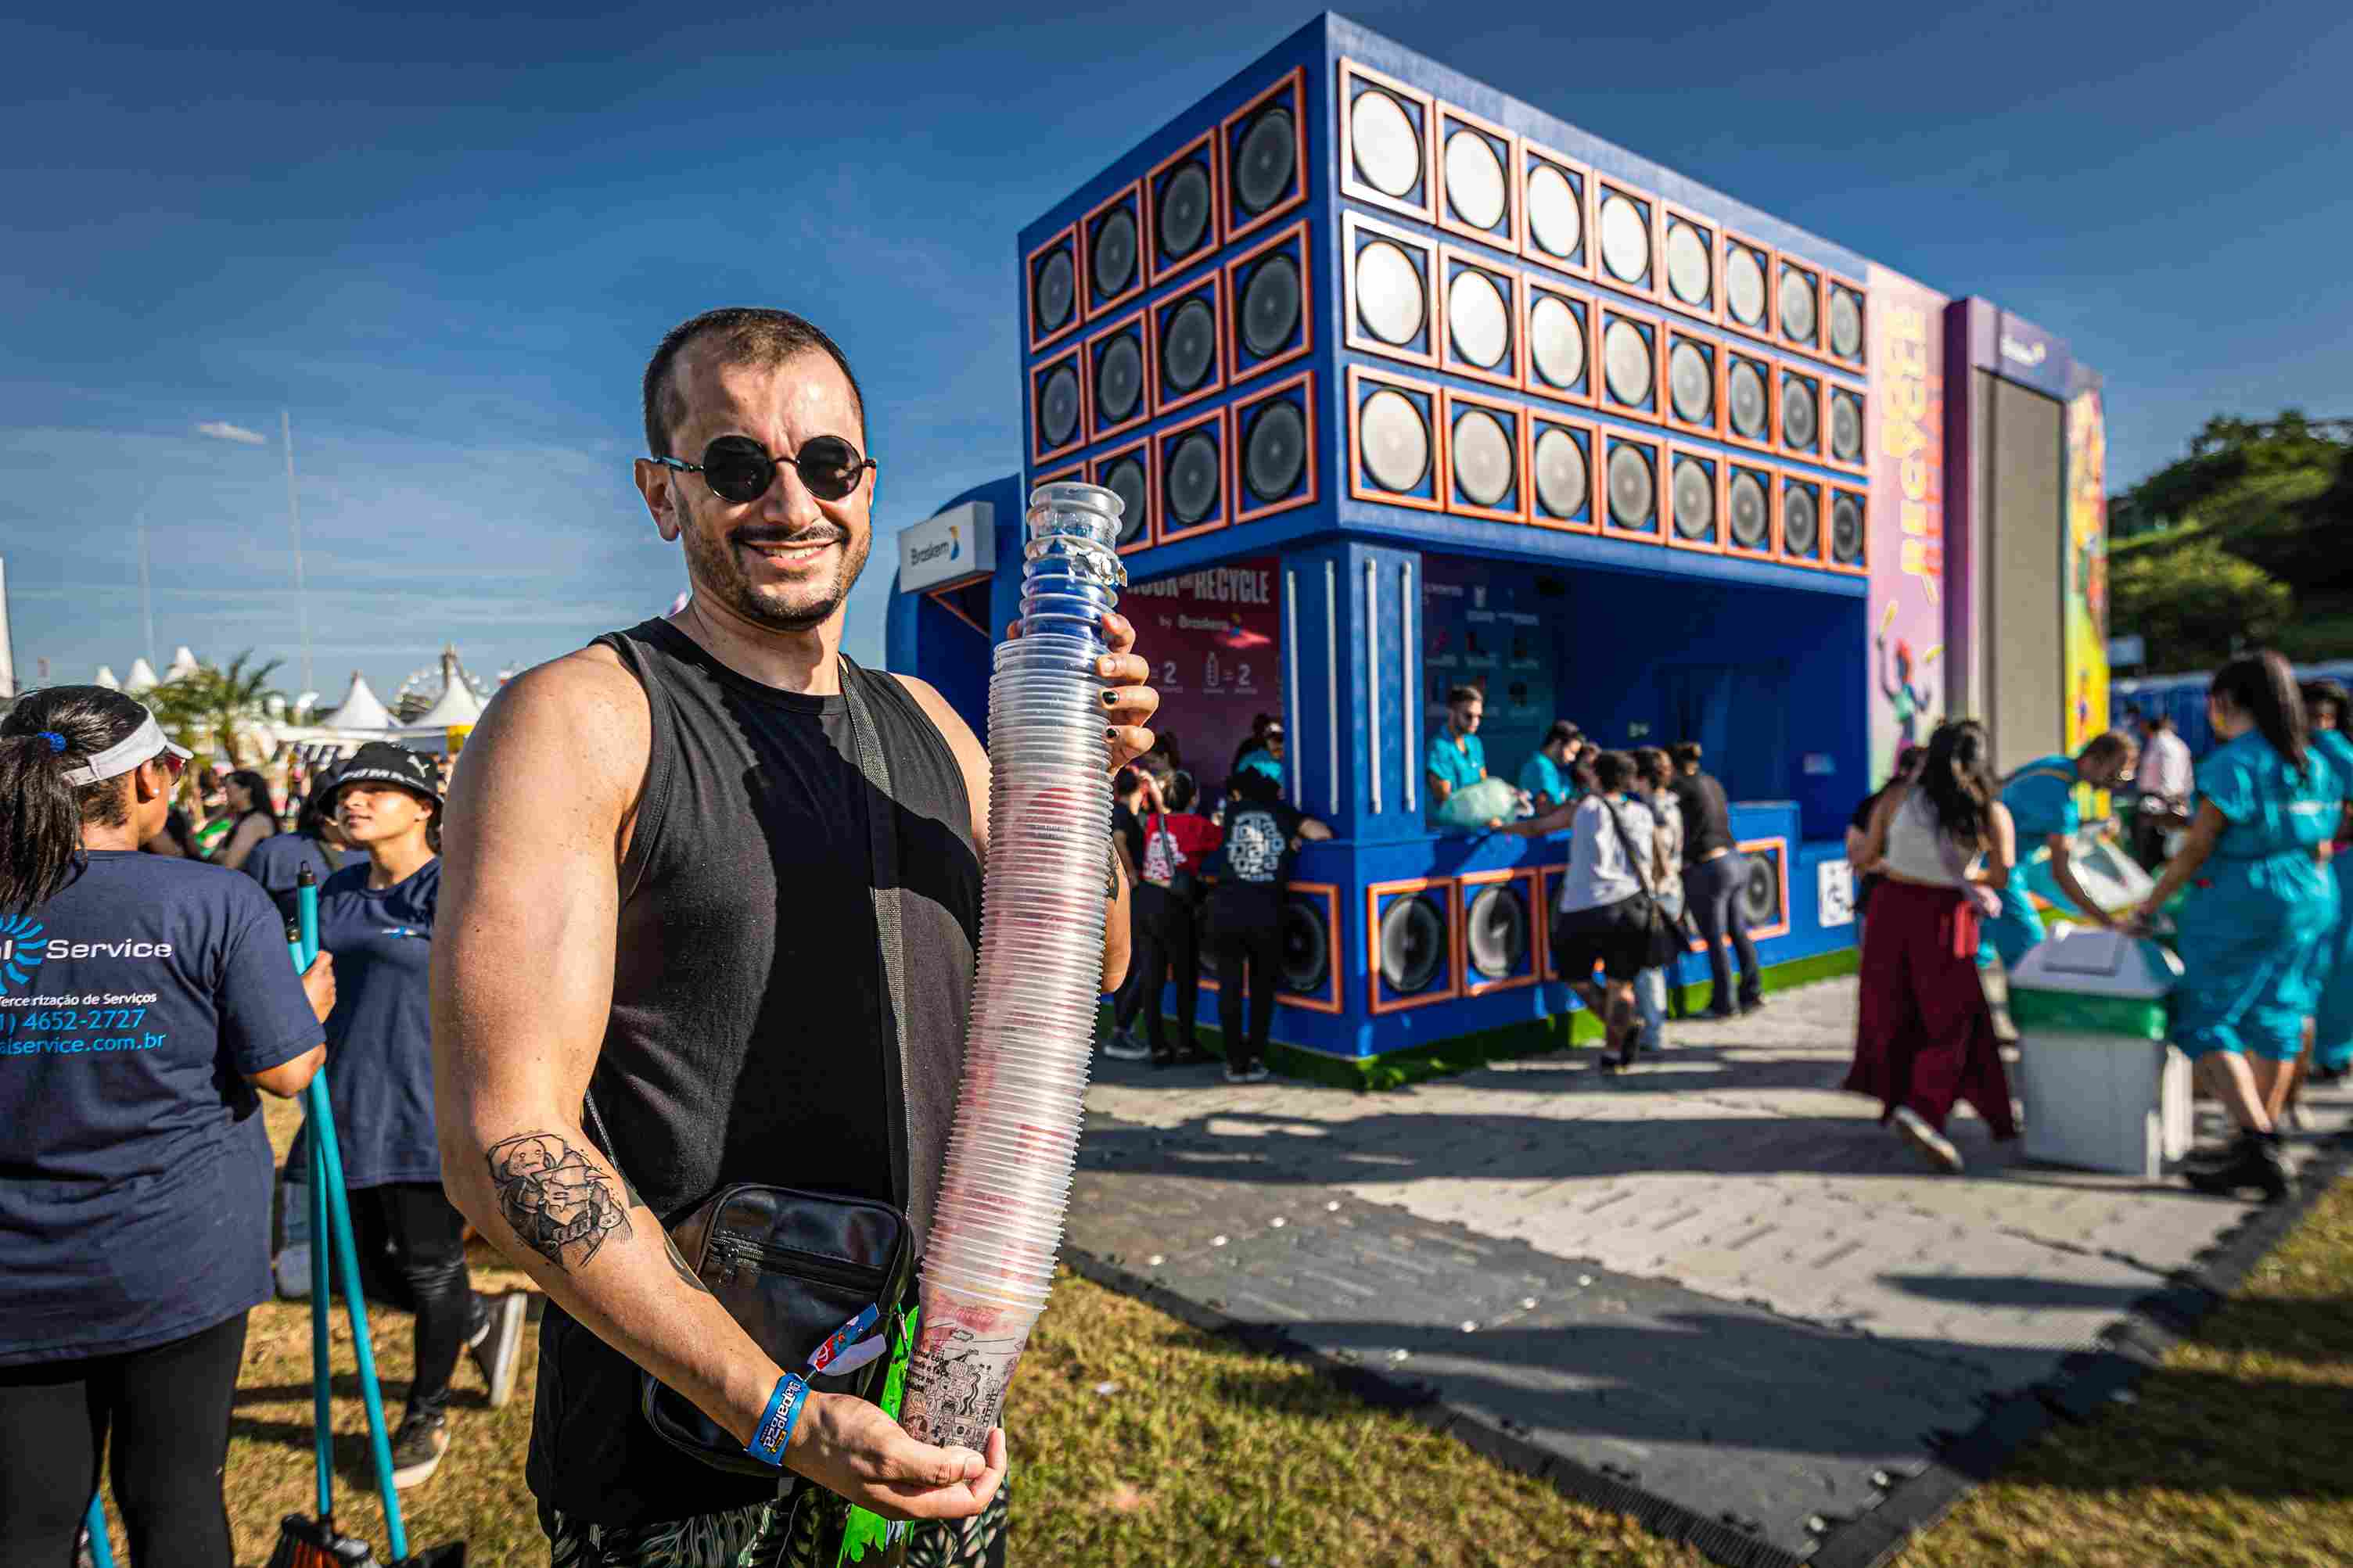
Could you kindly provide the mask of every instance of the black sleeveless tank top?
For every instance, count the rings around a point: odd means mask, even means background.
[[[958,1085],[980,910],[981,875],[964,775],[940,731],[895,679],[841,661],[841,680],[860,692],[889,769],[891,797],[871,791],[860,769],[847,698],[781,693],[727,668],[671,624],[658,618],[603,638],[647,691],[652,729],[644,792],[621,875],[615,982],[609,1024],[589,1092],[617,1165],[667,1226],[726,1184],[751,1181],[892,1199],[900,1189],[920,1241],[928,1228]],[[569,1516],[616,1526],[684,1517],[773,1497],[774,1483],[711,1469],[662,1444],[639,1415],[638,1369],[551,1303],[543,1321],[541,1376],[527,1476],[535,1494]],[[891,813],[902,931],[905,1048],[902,1057],[878,945],[871,813]]]

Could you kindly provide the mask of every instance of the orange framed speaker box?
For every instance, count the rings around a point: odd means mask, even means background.
[[[1343,970],[1340,889],[1333,884],[1296,881],[1284,885],[1282,972],[1277,995],[1277,1004],[1335,1016],[1345,1011],[1340,983]]]
[[[1591,170],[1579,161],[1524,138],[1519,142],[1518,201],[1522,216],[1520,254],[1526,259],[1573,277],[1592,277],[1591,218],[1593,188]]]
[[[1232,462],[1234,521],[1238,525],[1314,503],[1320,499],[1316,458],[1314,373],[1303,371],[1237,398],[1229,409],[1235,453]]]
[[[1349,474],[1347,492],[1351,500],[1436,511],[1444,508],[1438,478],[1443,468],[1445,434],[1439,385],[1363,365],[1351,365],[1347,371]]]
[[[1737,848],[1749,858],[1748,874],[1737,894],[1752,939],[1766,939],[1787,934],[1791,928],[1788,839],[1778,837],[1739,841]]]
[[[1821,270],[1810,263],[1785,253],[1778,257],[1774,292],[1775,340],[1784,347],[1810,354],[1821,354]]]
[[[1599,394],[1596,405],[1606,412],[1651,423],[1663,421],[1663,322],[1652,317],[1635,313],[1605,300],[1599,311]]]
[[[1309,226],[1303,220],[1265,238],[1225,263],[1225,356],[1230,384],[1238,387],[1246,380],[1277,369],[1310,353],[1313,345],[1313,314],[1307,307]]]
[[[1827,352],[1833,360],[1861,371],[1868,364],[1867,321],[1867,291],[1863,284],[1833,272],[1824,272],[1823,333]]]
[[[1223,242],[1220,168],[1217,131],[1212,127],[1150,171],[1145,182],[1146,282],[1152,288],[1175,280],[1216,254]]]
[[[1526,409],[1517,402],[1451,387],[1441,388],[1441,415],[1446,431],[1442,492],[1445,510],[1452,514],[1519,523],[1528,520],[1525,493]]]
[[[1592,224],[1597,252],[1594,279],[1611,287],[1649,299],[1657,298],[1659,266],[1657,257],[1658,205],[1656,198],[1638,186],[1601,174],[1593,180],[1595,195]]]
[[[1666,323],[1665,421],[1676,430],[1712,437],[1721,434],[1724,419],[1725,345],[1719,339],[1670,321]]]
[[[1725,456],[1725,552],[1728,556],[1771,561],[1778,556],[1778,517],[1775,500],[1780,472],[1776,466],[1738,454]]]
[[[1339,62],[1339,194],[1434,225],[1434,102],[1430,94],[1344,57]]]
[[[1785,363],[1778,367],[1775,396],[1778,449],[1787,456],[1810,462],[1822,462],[1822,381],[1820,374],[1809,367]]]
[[[1869,494],[1858,486],[1833,482],[1828,488],[1828,519],[1825,545],[1826,563],[1831,571],[1860,576],[1869,574]]]
[[[1599,309],[1591,294],[1536,275],[1522,279],[1520,337],[1523,346],[1524,373],[1521,386],[1530,393],[1567,403],[1590,406],[1596,400]]]
[[[1672,309],[1711,323],[1722,321],[1722,289],[1719,278],[1721,240],[1719,225],[1694,210],[1663,200],[1660,205],[1660,299]]]
[[[1593,535],[1602,531],[1596,479],[1599,435],[1594,423],[1537,408],[1529,413],[1528,520],[1534,526]]]
[[[1662,443],[1658,439],[1605,427],[1602,432],[1603,457],[1604,535],[1657,544],[1663,542],[1661,511]]]
[[[1520,247],[1519,184],[1514,174],[1519,163],[1518,137],[1507,129],[1441,100],[1435,106],[1437,132],[1434,147],[1437,224],[1440,228],[1516,256]]]
[[[1024,261],[1029,320],[1029,348],[1035,353],[1081,325],[1076,225],[1060,230],[1031,252]]]
[[[1469,249],[1443,244],[1440,247],[1440,368],[1453,374],[1514,389],[1520,385],[1520,275],[1516,268],[1504,266]]]
[[[1352,212],[1343,215],[1344,343],[1346,347],[1434,369],[1438,363],[1439,247],[1434,240]]]
[[[1307,151],[1303,94],[1304,67],[1295,67],[1221,122],[1219,142],[1223,162],[1226,243],[1235,242],[1280,218],[1306,200]]]
[[[1773,360],[1736,340],[1727,340],[1723,343],[1725,364],[1723,437],[1728,442],[1767,453],[1775,451],[1778,434],[1777,369]]]
[[[1165,544],[1227,527],[1231,512],[1229,410],[1221,406],[1154,433],[1155,508],[1155,544]]]
[[[1223,275],[1214,269],[1180,290],[1155,302],[1150,309],[1152,414],[1156,418],[1221,393],[1226,384],[1223,308]]]
[[[1783,468],[1778,471],[1776,491],[1776,531],[1780,557],[1786,563],[1819,568],[1827,564],[1823,543],[1824,481],[1798,469]]]
[[[1030,369],[1032,431],[1030,446],[1031,462],[1041,464],[1083,445],[1085,393],[1082,354],[1075,343],[1066,352]]]
[[[1141,182],[1133,182],[1089,212],[1079,226],[1082,276],[1086,293],[1086,317],[1091,321],[1142,296],[1145,288],[1145,260],[1143,248],[1143,185]]]
[[[1152,356],[1149,340],[1149,314],[1141,308],[1090,334],[1084,344],[1087,441],[1090,446],[1143,426],[1150,416],[1148,394]]]
[[[1666,451],[1666,541],[1671,548],[1711,553],[1724,553],[1726,471],[1726,459],[1715,449],[1670,440]]]
[[[1536,984],[1540,977],[1538,942],[1541,900],[1537,868],[1462,874],[1456,880],[1456,969],[1461,977],[1461,995],[1470,997]]]
[[[1831,467],[1858,475],[1866,474],[1868,464],[1869,400],[1867,389],[1860,384],[1828,379],[1825,384],[1825,461]]]
[[[1777,250],[1763,242],[1728,229],[1724,231],[1718,276],[1725,303],[1720,321],[1724,325],[1767,342],[1775,337],[1774,289],[1778,258]]]
[[[1377,1016],[1456,999],[1461,994],[1460,975],[1455,964],[1455,879],[1413,879],[1371,883],[1366,885],[1368,1011]]]
[[[1156,497],[1155,472],[1151,437],[1142,436],[1096,455],[1088,465],[1087,480],[1118,493],[1124,505],[1117,548],[1120,554],[1132,554],[1150,548],[1154,541],[1154,521]]]

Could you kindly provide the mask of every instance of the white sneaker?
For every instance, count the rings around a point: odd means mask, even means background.
[[[1894,1112],[1891,1124],[1894,1131],[1911,1144],[1930,1165],[1947,1173],[1960,1173],[1964,1168],[1964,1160],[1954,1144],[1907,1107],[1897,1107]]]

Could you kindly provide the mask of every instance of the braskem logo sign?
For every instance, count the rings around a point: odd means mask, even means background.
[[[0,916],[0,994],[11,993],[27,984],[47,956],[47,942],[41,935],[46,926],[26,915]]]

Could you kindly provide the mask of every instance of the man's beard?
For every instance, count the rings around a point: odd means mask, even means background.
[[[690,524],[683,536],[691,573],[699,592],[709,592],[735,614],[758,626],[779,632],[800,633],[818,628],[839,611],[861,573],[867,558],[867,549],[846,529],[830,523],[795,534],[762,525],[742,524],[714,544],[701,531]],[[762,592],[744,575],[736,552],[739,546],[810,542],[828,533],[843,552],[833,580],[813,601],[789,606],[770,595],[786,591],[780,588]]]

